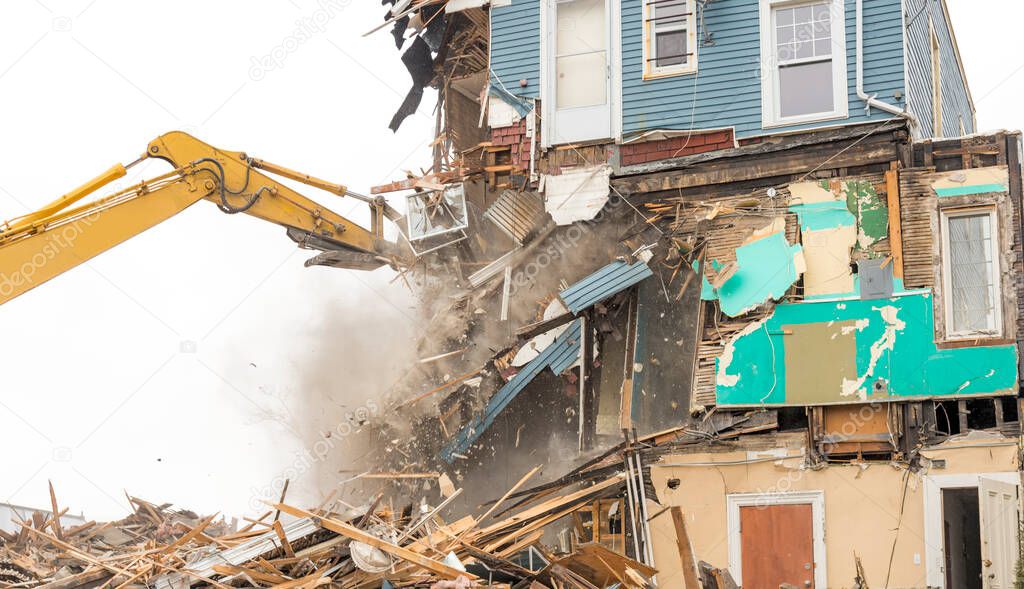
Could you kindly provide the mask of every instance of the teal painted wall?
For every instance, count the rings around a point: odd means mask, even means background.
[[[771,317],[734,341],[732,350],[727,350],[719,360],[716,382],[717,403],[723,406],[854,403],[864,400],[887,400],[975,394],[1015,393],[1017,389],[1017,345],[937,349],[934,340],[933,296],[923,291],[887,299],[864,301],[857,299],[834,302],[809,302],[777,305]],[[864,397],[843,394],[843,388],[836,383],[822,383],[815,403],[807,402],[806,398],[795,403],[787,389],[787,366],[801,366],[793,363],[836,362],[835,358],[814,357],[786,358],[787,326],[815,324],[832,326],[836,322],[853,322],[852,335],[855,339],[855,381],[863,379]],[[886,382],[887,392],[874,395],[873,386],[879,377]]]
[[[908,75],[907,85],[909,106],[912,113],[919,119],[920,127],[914,131],[917,137],[933,137],[932,72],[930,55],[929,15],[935,27],[940,47],[940,77],[942,85],[943,137],[955,137],[960,135],[960,123],[962,119],[967,134],[975,133],[974,116],[970,103],[967,86],[958,66],[951,34],[944,15],[942,2],[936,0],[905,0],[906,6]]]

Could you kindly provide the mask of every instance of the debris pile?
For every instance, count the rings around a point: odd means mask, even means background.
[[[282,502],[270,505],[265,513],[239,529],[213,514],[206,517],[129,496],[134,513],[119,521],[103,523],[92,521],[66,528],[50,515],[36,511],[30,521],[22,521],[19,533],[0,536],[0,587],[51,589],[153,587],[160,589],[248,587],[309,588],[330,584],[339,587],[430,587],[434,588],[501,587],[561,588],[648,587],[657,571],[623,554],[622,518],[612,524],[610,537],[601,537],[593,529],[598,520],[579,517],[593,505],[623,494],[628,478],[600,459],[556,481],[528,490],[521,489],[542,467],[533,468],[499,499],[482,506],[483,514],[446,521],[441,517],[463,490],[455,489],[433,506],[424,498],[409,503],[380,493],[360,508],[329,499],[310,511]],[[556,536],[553,548],[543,541],[552,522],[574,517],[577,528],[571,541]]]

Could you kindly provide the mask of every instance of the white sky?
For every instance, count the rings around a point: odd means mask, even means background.
[[[248,513],[253,492],[284,471],[302,447],[297,437],[269,415],[301,414],[301,370],[323,352],[326,315],[344,311],[396,324],[411,316],[408,300],[383,271],[356,275],[339,270],[302,268],[304,257],[277,227],[241,215],[228,217],[204,203],[0,308],[0,445],[3,449],[0,501],[47,506],[47,479],[53,480],[62,503],[97,519],[120,517],[126,509],[123,490],[154,501],[169,501],[201,512]],[[314,0],[133,2],[125,0],[11,0],[0,3],[0,217],[9,218],[40,206],[116,163],[133,161],[150,139],[170,129],[184,129],[219,147],[235,149],[361,189],[403,176],[400,170],[426,165],[433,124],[431,95],[395,136],[385,127],[411,83],[388,32],[359,36],[381,20],[379,1],[336,0],[330,13]],[[1018,27],[1024,20],[1024,4],[1014,0],[949,0],[983,130],[1023,128],[1024,63]],[[288,41],[298,24],[315,19],[324,30],[296,47]],[[362,205],[308,192],[340,212],[362,221]],[[339,372],[337,398],[359,404],[361,392]],[[281,57],[273,69],[254,76],[253,65],[274,52]],[[140,171],[147,178],[165,169],[155,162]],[[182,342],[195,342],[196,353],[182,353]],[[344,342],[359,336],[344,331],[335,335]]]

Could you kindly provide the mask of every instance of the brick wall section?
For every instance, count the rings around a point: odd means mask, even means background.
[[[508,127],[496,128],[491,130],[491,142],[496,146],[511,146],[512,164],[519,170],[528,170],[530,163],[530,152],[531,140],[527,128],[526,118]]]
[[[622,146],[620,152],[622,165],[631,165],[701,153],[731,148],[735,147],[733,134],[731,130],[726,130],[709,133],[694,134],[689,137],[683,136],[667,139],[627,144]]]

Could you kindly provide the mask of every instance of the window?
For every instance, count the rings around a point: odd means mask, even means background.
[[[644,58],[645,62],[644,77],[648,78],[696,72],[696,28],[693,24],[693,12],[695,8],[695,0],[645,0],[644,21]]]
[[[929,20],[930,44],[930,56],[932,81],[933,132],[932,137],[943,137],[942,90],[940,59],[940,47],[938,37],[935,31],[934,24]]]
[[[998,234],[994,209],[972,209],[974,210],[946,212],[942,213],[944,298],[947,339],[960,339],[981,336],[999,336],[1002,330],[1001,317],[999,270],[996,245]]]
[[[775,126],[846,117],[848,109],[846,70],[845,27],[843,0],[822,0],[815,2],[796,2],[780,0],[761,0],[762,59],[763,74],[762,89],[765,126]]]

